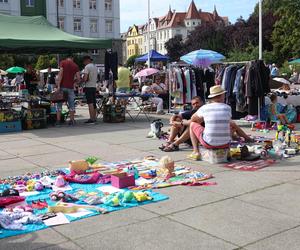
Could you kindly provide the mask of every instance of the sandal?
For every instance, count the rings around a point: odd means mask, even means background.
[[[164,148],[163,151],[166,152],[172,152],[179,151],[179,146],[172,144],[170,144],[170,145]]]
[[[158,148],[163,151],[164,151],[165,148],[170,146],[172,143],[170,142],[165,143],[167,144],[163,144]]]
[[[199,153],[193,153],[195,152],[192,153],[186,157],[189,159],[194,161],[198,161],[202,158],[201,157]]]

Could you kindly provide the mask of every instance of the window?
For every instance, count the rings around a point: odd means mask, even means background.
[[[105,10],[107,11],[111,11],[112,9],[112,0],[105,0]]]
[[[98,29],[97,28],[98,24],[97,26],[98,20],[96,19],[91,19],[90,22],[90,32],[93,33],[99,32],[97,31]]]
[[[63,8],[64,6],[64,0],[59,0],[59,7]]]
[[[0,0],[0,3],[8,3],[8,0]]]
[[[73,8],[78,9],[82,8],[81,7],[81,0],[73,0]]]
[[[34,7],[35,3],[35,0],[26,0],[26,7]],[[7,2],[7,1],[6,0],[6,2]]]
[[[113,24],[112,20],[106,20],[105,23],[106,28],[106,32],[107,32],[111,33],[113,30]]]
[[[89,8],[92,9],[96,10],[97,8],[97,1],[95,0],[90,0],[89,3]]]
[[[195,22],[193,22],[193,25],[195,25]]]
[[[81,30],[81,18],[74,18],[74,31],[76,32],[80,32]]]
[[[188,27],[189,26],[189,22],[187,22]]]
[[[59,28],[62,30],[64,30],[64,26],[65,18],[63,17],[59,17]]]

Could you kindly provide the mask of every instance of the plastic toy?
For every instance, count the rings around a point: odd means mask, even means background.
[[[134,193],[131,191],[127,191],[123,194],[122,203],[130,203],[134,198]]]
[[[37,181],[34,186],[35,190],[38,191],[42,191],[44,188],[43,184],[39,181]]]
[[[75,201],[79,200],[75,197],[69,194],[67,194],[61,191],[57,191],[59,192],[54,192],[50,194],[50,197],[52,201],[60,201],[67,202]]]
[[[62,187],[66,186],[67,183],[66,182],[63,176],[59,175],[61,176],[57,176],[55,181],[54,184],[54,185],[58,187]]]
[[[82,209],[93,210],[102,213],[107,213],[107,210],[104,209],[99,207],[94,206],[80,205],[69,203],[58,202],[55,206],[48,206],[48,212],[53,213],[60,213],[58,212],[67,213],[73,213],[78,212],[79,209],[84,208]]]
[[[295,126],[293,125],[280,125],[282,124],[278,125],[277,124],[276,140],[280,139],[279,138],[279,134],[282,133],[282,136],[281,141],[286,141],[286,135],[288,136],[287,141],[288,139],[287,143],[288,141],[288,146],[290,146],[291,140],[291,136],[292,132],[295,128]]]
[[[117,195],[116,194],[112,194],[108,196],[107,196],[102,199],[103,204],[108,206],[115,207],[120,205],[120,201]]]
[[[123,171],[127,173],[129,175],[134,175],[134,178],[137,179],[139,178],[139,173],[137,168],[133,166],[129,166],[125,168],[124,169]]]
[[[150,196],[149,193],[145,192],[135,192],[137,193],[133,193],[133,194],[135,198],[138,202],[142,202],[144,201],[151,200],[154,198]]]
[[[175,164],[173,160],[168,156],[164,156],[164,158],[163,156],[159,162],[161,167],[166,170],[167,174],[166,179],[168,179],[175,176],[174,170],[175,168]]]

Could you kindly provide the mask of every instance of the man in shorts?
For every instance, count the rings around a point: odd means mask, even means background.
[[[186,143],[191,145],[190,136],[190,131],[189,127],[191,122],[191,118],[203,104],[203,103],[200,97],[197,96],[193,97],[191,102],[192,108],[192,110],[186,111],[180,114],[174,115],[171,117],[170,122],[171,127],[170,136],[166,144],[159,148],[162,150],[166,152],[178,151],[179,149],[179,145],[183,143]]]
[[[83,62],[85,66],[84,71],[83,82],[85,83],[85,87],[84,89],[89,110],[90,119],[85,122],[87,124],[94,124],[96,121],[96,92],[97,84],[98,70],[90,56],[86,56],[83,58]]]
[[[193,160],[200,160],[199,143],[204,147],[210,149],[216,149],[229,148],[231,139],[233,133],[237,133],[241,137],[242,137],[247,141],[254,141],[240,128],[239,128],[237,124],[231,120],[232,115],[230,106],[224,103],[226,91],[221,88],[221,86],[214,86],[210,88],[210,95],[207,97],[210,99],[210,103],[204,105],[192,116],[190,128],[190,135],[193,147],[193,153],[187,157]]]
[[[73,61],[73,57],[72,56],[68,56],[65,60],[61,61],[60,66],[60,71],[58,77],[58,82],[57,91],[62,90],[67,97],[70,118],[69,125],[75,125],[75,100],[74,87],[75,83],[80,82],[80,74],[78,65]],[[57,106],[57,122],[60,123],[61,121],[61,115],[62,107],[63,103],[58,103]]]

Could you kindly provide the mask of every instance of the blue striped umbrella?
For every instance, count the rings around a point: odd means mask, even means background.
[[[207,67],[215,63],[219,63],[226,58],[225,57],[225,56],[217,52],[211,50],[207,50],[201,49],[189,53],[181,57],[180,59],[185,62],[192,65],[197,66]]]

